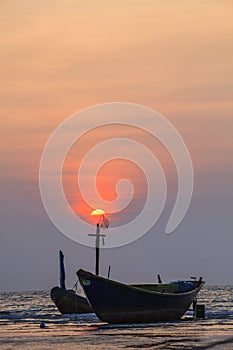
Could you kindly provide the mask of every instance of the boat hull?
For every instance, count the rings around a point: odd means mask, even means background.
[[[61,314],[74,314],[91,313],[94,311],[93,310],[86,298],[81,296],[77,294],[72,290],[68,290],[58,287],[54,287],[51,291],[50,295],[53,302],[54,302]]]
[[[137,286],[131,286],[103,278],[82,270],[78,270],[77,274],[80,282],[88,299],[96,314],[102,321],[110,323],[146,323],[171,321],[180,319],[188,309],[196,297],[204,283],[202,282],[191,291],[179,293],[172,293],[154,292],[150,290],[145,290]]]

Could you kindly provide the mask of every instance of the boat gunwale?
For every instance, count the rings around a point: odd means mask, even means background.
[[[130,285],[120,282],[102,277],[103,276],[97,276],[89,272],[82,269],[79,269],[76,273],[79,279],[81,285],[83,285],[80,279],[79,273],[85,272],[84,273],[88,276],[87,279],[92,278],[102,280],[106,283],[115,285],[122,286],[125,288],[134,290],[138,292],[141,292],[146,293],[151,295],[166,296],[177,296],[181,297],[185,295],[189,295],[193,294],[201,289],[205,283],[205,281],[201,281],[199,285],[195,288],[189,291],[185,292],[176,292],[170,293],[154,291],[143,289],[139,287],[135,287],[135,285]],[[193,282],[191,281],[185,281],[188,282]],[[157,285],[159,284],[155,284],[153,285]],[[82,275],[81,278],[82,280]]]

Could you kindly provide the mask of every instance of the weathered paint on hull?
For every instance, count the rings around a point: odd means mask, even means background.
[[[138,287],[130,286],[103,278],[81,270],[79,270],[77,274],[87,297],[91,304],[96,314],[102,321],[110,323],[143,323],[171,321],[180,319],[190,306],[195,299],[197,294],[203,285],[205,283],[201,283],[199,287],[191,291],[184,293],[162,293],[147,291]]]
[[[74,314],[91,313],[94,311],[93,310],[86,298],[76,294],[73,290],[66,290],[62,288],[58,287],[54,287],[51,291],[50,296],[53,301],[57,307],[61,314]]]

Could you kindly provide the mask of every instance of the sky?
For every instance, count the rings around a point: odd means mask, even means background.
[[[0,100],[1,129],[0,216],[1,227],[0,266],[0,291],[29,290],[48,290],[58,283],[58,250],[62,249],[65,256],[67,276],[67,285],[71,287],[76,281],[76,272],[80,267],[94,271],[94,250],[72,241],[62,234],[51,222],[43,206],[39,189],[39,164],[44,147],[53,130],[68,117],[80,110],[96,104],[119,101],[140,104],[158,111],[170,121],[183,137],[191,156],[194,170],[194,190],[189,209],[184,219],[172,235],[166,235],[163,231],[176,196],[177,180],[174,165],[160,143],[153,144],[148,135],[130,130],[102,130],[103,134],[114,135],[118,131],[127,136],[132,134],[141,142],[150,146],[157,153],[168,179],[168,200],[163,214],[155,226],[145,235],[133,243],[119,248],[106,249],[101,252],[101,275],[107,275],[108,265],[112,266],[112,278],[125,282],[153,282],[159,272],[164,280],[202,276],[210,284],[233,284],[232,258],[233,236],[232,206],[233,202],[233,161],[232,157],[233,103],[233,47],[232,43],[233,29],[232,15],[233,7],[231,1],[199,0],[146,0],[92,1],[71,0],[67,1],[37,0],[2,0],[0,6],[0,63],[1,71]],[[115,194],[114,182],[122,175],[113,169],[126,168],[124,176],[134,181],[136,204],[132,203],[122,220],[130,220],[143,203],[147,187],[141,171],[132,164],[119,164],[115,162],[114,167],[108,166],[100,177],[100,182],[104,183],[104,196],[113,199]],[[71,207],[82,215],[78,201],[82,202],[74,181],[74,175],[86,150],[102,138],[98,131],[84,136],[82,140],[83,147],[74,146],[67,155],[63,179],[65,192]]]

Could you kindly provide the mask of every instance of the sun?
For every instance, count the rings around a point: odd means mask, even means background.
[[[96,216],[105,215],[105,212],[103,210],[99,209],[95,209],[89,214],[92,216]]]

